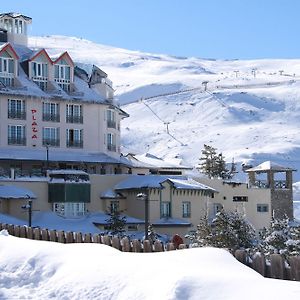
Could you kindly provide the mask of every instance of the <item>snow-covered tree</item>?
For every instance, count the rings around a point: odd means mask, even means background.
[[[125,231],[126,220],[126,216],[122,215],[121,212],[122,211],[115,210],[114,211],[108,212],[107,213],[109,217],[106,220],[108,228],[109,233],[113,235],[123,235],[123,234]]]
[[[300,256],[300,226],[298,225],[299,226],[294,226],[290,227],[289,236],[288,240],[285,242],[287,249],[287,255],[290,256]]]
[[[211,146],[204,144],[204,148],[202,151],[202,155],[200,159],[199,169],[205,174],[211,178],[214,178],[231,179],[235,172],[235,165],[232,171],[227,169],[225,159],[222,153],[217,154],[217,149]]]

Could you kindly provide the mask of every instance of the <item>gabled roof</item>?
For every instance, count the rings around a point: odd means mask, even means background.
[[[76,66],[75,65],[72,59],[67,51],[66,51],[59,56],[53,60],[53,64],[57,63],[58,61],[64,57],[68,57],[66,58],[71,62],[72,66]]]
[[[113,190],[111,189],[109,189],[100,194],[100,198],[103,199],[125,199],[125,197],[120,193],[116,192]]]
[[[0,14],[0,18],[8,17],[13,18],[22,18],[29,23],[33,22],[32,21],[32,18],[24,15],[20,13],[10,12],[6,13],[2,13]]]
[[[6,43],[2,45],[0,45],[0,54],[8,49],[11,50],[11,51],[17,60],[19,59],[19,57],[14,49],[10,43]]]
[[[53,62],[49,56],[46,50],[44,49],[40,49],[34,52],[33,53],[29,59],[27,60],[31,61],[35,60],[34,59],[42,54],[44,54],[51,64],[53,64]]]
[[[153,175],[130,175],[128,178],[120,182],[116,185],[114,187],[115,190],[137,190],[154,188],[163,189],[162,183],[167,181],[171,183],[175,189],[198,190],[213,192],[216,192],[216,190],[210,187],[200,183],[192,179],[185,176],[175,176]]]
[[[296,171],[296,170],[291,168],[280,165],[271,161],[267,161],[257,166],[246,170],[246,172],[261,172],[270,171],[279,172],[292,171]]]
[[[10,185],[0,185],[0,199],[35,199],[36,197],[36,196],[32,191],[28,189]]]

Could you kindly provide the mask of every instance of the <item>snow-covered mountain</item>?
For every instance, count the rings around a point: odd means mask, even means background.
[[[59,36],[48,36],[46,37],[30,37],[29,42],[31,47],[44,47],[53,55],[67,50],[73,59],[88,68],[94,63],[105,71],[114,84],[115,92],[120,104],[131,116],[122,122],[123,152],[143,153],[150,152],[155,155],[170,160],[176,158],[182,159],[184,164],[196,166],[204,143],[212,145],[225,155],[228,162],[234,158],[236,162],[244,162],[256,164],[266,160],[273,160],[278,163],[300,169],[300,60],[277,60],[273,59],[257,60],[220,60],[179,57],[133,51],[96,44],[83,39]],[[300,181],[300,176],[296,172],[295,179]],[[150,98],[162,94],[163,96]]]

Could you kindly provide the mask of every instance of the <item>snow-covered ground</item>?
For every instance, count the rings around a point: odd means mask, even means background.
[[[226,300],[245,299],[298,299],[300,292],[300,283],[273,279],[267,279],[240,263],[224,250],[209,248],[199,248],[159,253],[124,253],[107,246],[99,244],[62,244],[16,238],[8,235],[6,231],[1,231],[0,236],[0,299],[118,299],[139,299],[180,299],[184,300],[199,299],[222,299]]]
[[[73,59],[86,69],[91,69],[91,64],[96,64],[106,72],[114,83],[115,93],[120,103],[131,116],[122,122],[122,137],[123,153],[130,152],[140,154],[148,152],[168,160],[181,159],[185,165],[196,166],[204,143],[217,147],[225,156],[229,163],[234,158],[237,163],[248,162],[258,164],[266,160],[273,160],[278,163],[300,169],[300,136],[299,132],[300,98],[300,60],[269,59],[255,60],[220,60],[179,57],[133,51],[96,44],[83,39],[59,36],[48,36],[46,37],[30,37],[29,42],[32,47],[45,47],[53,56],[67,50]],[[144,98],[191,88],[199,88],[193,91],[139,101]],[[300,181],[300,176],[297,172],[294,177],[296,181]],[[204,81],[207,81],[207,91],[204,91]]]

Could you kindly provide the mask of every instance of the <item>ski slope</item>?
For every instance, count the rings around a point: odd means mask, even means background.
[[[272,160],[278,163],[300,169],[300,136],[299,132],[300,98],[300,60],[269,59],[255,60],[220,60],[179,57],[133,51],[101,45],[80,38],[58,36],[32,37],[29,40],[31,47],[45,47],[53,56],[67,50],[73,59],[89,70],[94,63],[106,72],[114,83],[115,95],[123,109],[131,115],[122,122],[122,151],[140,154],[147,152],[169,160],[180,158],[185,165],[196,166],[204,143],[212,145],[225,155],[228,162],[233,159],[240,164],[245,163],[258,164],[266,160]],[[300,175],[296,172],[295,180],[300,181]]]

